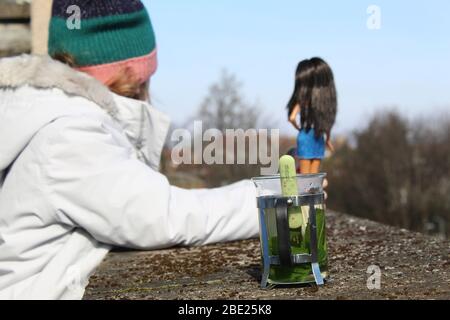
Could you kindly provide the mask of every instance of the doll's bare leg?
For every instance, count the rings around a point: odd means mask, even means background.
[[[319,173],[320,169],[321,161],[320,159],[315,159],[311,161],[310,172],[310,173],[314,174]]]
[[[310,174],[311,166],[311,160],[308,160],[300,159],[300,173],[303,174]]]

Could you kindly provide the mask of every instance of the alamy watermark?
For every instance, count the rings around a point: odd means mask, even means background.
[[[213,128],[203,131],[203,121],[195,121],[193,133],[187,129],[178,129],[174,130],[171,136],[171,141],[177,144],[172,148],[171,157],[172,163],[176,165],[184,164],[229,165],[262,165],[260,171],[261,175],[269,175],[276,174],[278,168],[279,152],[279,129],[227,129],[223,131]]]
[[[369,30],[381,30],[381,10],[380,6],[372,4],[368,6],[366,12],[369,16],[367,19],[366,25]],[[67,8],[66,12],[69,16],[66,21],[66,25],[69,30],[77,30],[81,29],[81,10],[79,6],[75,5],[72,5]]]
[[[366,11],[369,16],[366,23],[368,29],[371,30],[380,30],[381,28],[381,24],[382,20],[381,15],[381,8],[377,5],[370,5],[367,9]]]
[[[67,8],[66,12],[69,16],[66,21],[66,25],[69,30],[80,30],[81,28],[81,10],[79,6],[76,5],[72,5]]]
[[[67,270],[64,278],[65,284],[68,290],[74,293],[84,292],[84,290],[88,283],[88,280],[83,276],[79,267],[75,265],[71,265]]]
[[[381,270],[379,266],[375,265],[372,265],[367,268],[367,274],[369,274],[366,285],[369,290],[380,290],[381,288]]]

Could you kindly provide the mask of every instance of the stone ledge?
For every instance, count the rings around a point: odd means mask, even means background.
[[[265,290],[260,290],[258,279],[260,275],[260,257],[259,240],[250,240],[202,247],[180,248],[148,252],[111,252],[91,278],[84,299],[450,299],[450,243],[419,234],[340,214],[329,212],[327,218],[329,252],[331,280],[322,289],[313,286]],[[382,269],[381,290],[368,290],[366,284],[368,275],[367,268],[371,265],[377,265]]]

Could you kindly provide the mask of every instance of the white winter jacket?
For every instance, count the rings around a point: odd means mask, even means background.
[[[147,103],[115,95],[95,79],[47,57],[25,55],[20,57],[0,59],[0,299],[82,299],[89,277],[112,247],[116,246],[147,250],[169,247],[176,245],[197,245],[255,237],[258,233],[255,187],[248,180],[222,188],[207,190],[187,190],[170,186],[166,177],[157,172],[161,152],[169,124],[168,118]]]

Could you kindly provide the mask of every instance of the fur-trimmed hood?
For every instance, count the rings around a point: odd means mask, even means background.
[[[87,74],[77,71],[62,63],[52,59],[48,56],[28,55],[25,54],[17,57],[0,59],[0,88],[18,88],[26,85],[41,89],[45,89],[58,88],[69,94],[83,97],[95,103],[112,115],[116,114],[117,108],[110,90],[100,82]]]
[[[125,98],[114,94],[103,84],[89,75],[75,70],[64,64],[54,60],[47,56],[22,55],[17,57],[0,59],[0,186],[1,184],[1,171],[8,167],[26,146],[32,138],[42,127],[60,117],[74,115],[88,115],[98,117],[107,117],[119,125],[135,148],[139,158],[154,168],[158,168],[160,154],[168,129],[170,121],[167,116],[153,108],[146,102]]]

